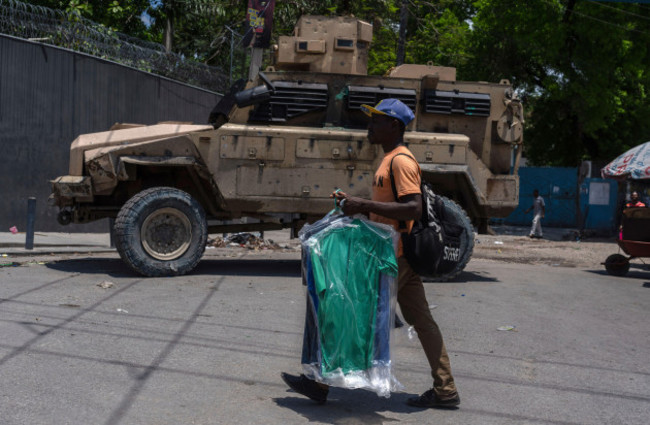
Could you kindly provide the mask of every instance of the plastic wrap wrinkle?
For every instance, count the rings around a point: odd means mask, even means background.
[[[399,391],[404,388],[393,375],[390,345],[390,335],[394,325],[396,294],[397,263],[395,253],[399,236],[392,227],[370,221],[363,216],[347,217],[332,212],[316,223],[306,226],[301,230],[303,283],[307,286],[307,311],[303,344],[302,364],[306,375],[320,382],[333,386],[354,389],[361,388],[371,390],[384,397],[389,397],[391,392]]]

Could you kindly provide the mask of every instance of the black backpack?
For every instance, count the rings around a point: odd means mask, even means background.
[[[463,227],[449,220],[445,215],[445,206],[441,197],[435,194],[429,183],[421,182],[422,214],[421,218],[415,221],[410,233],[402,232],[401,237],[404,255],[410,266],[421,276],[435,278],[453,271],[457,266],[462,257],[461,248],[461,237],[464,230]],[[389,167],[391,186],[395,200],[398,201],[397,192],[392,169],[392,162],[396,156],[401,155],[407,156],[417,163],[413,157],[404,153],[399,153],[392,159]],[[405,221],[399,221],[399,229],[406,229]]]

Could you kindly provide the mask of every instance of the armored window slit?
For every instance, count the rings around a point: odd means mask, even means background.
[[[398,99],[415,111],[417,100],[416,90],[410,89],[406,89],[379,87],[356,86],[348,86],[347,106],[349,110],[360,110],[361,105],[366,104],[375,106],[381,100],[388,98],[394,98]]]
[[[472,116],[486,117],[490,115],[491,101],[489,94],[475,93],[470,93],[454,91],[426,90],[424,98],[424,112],[428,113],[449,115],[454,114]]]
[[[328,88],[327,84],[303,84],[292,82],[274,81],[275,91],[269,100],[255,107],[250,117],[249,121],[276,122],[285,122],[290,119],[307,113],[326,110],[329,101]]]

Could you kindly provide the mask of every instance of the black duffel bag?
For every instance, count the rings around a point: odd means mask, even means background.
[[[445,207],[442,198],[435,194],[428,182],[421,183],[422,213],[420,219],[416,220],[410,233],[401,233],[404,255],[410,266],[421,276],[433,278],[448,274],[458,267],[462,257],[461,248],[461,238],[464,228],[445,217]],[[391,186],[395,199],[398,200],[397,191],[395,186],[391,159],[390,168],[390,176]],[[405,222],[399,221],[400,230],[406,228]],[[415,160],[409,155],[401,153],[395,156],[403,155]]]

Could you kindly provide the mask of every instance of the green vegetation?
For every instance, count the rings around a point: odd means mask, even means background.
[[[405,63],[425,63],[431,61],[438,65],[458,67],[458,79],[493,81],[509,78],[526,103],[526,119],[525,154],[536,165],[576,166],[584,159],[610,159],[626,149],[650,139],[650,102],[648,98],[650,83],[650,3],[602,2],[591,0],[307,0],[276,0],[274,36],[291,33],[296,20],[303,14],[342,15],[351,14],[373,23],[375,36],[369,63],[370,74],[382,74],[395,65],[400,23],[400,8],[408,9],[405,44]],[[145,39],[164,43],[166,34],[172,50],[199,61],[229,69],[231,59],[231,35],[245,32],[246,0],[37,0],[32,3],[60,9],[92,19],[118,31]],[[243,46],[235,44],[241,55]],[[246,67],[238,63],[240,73]]]

